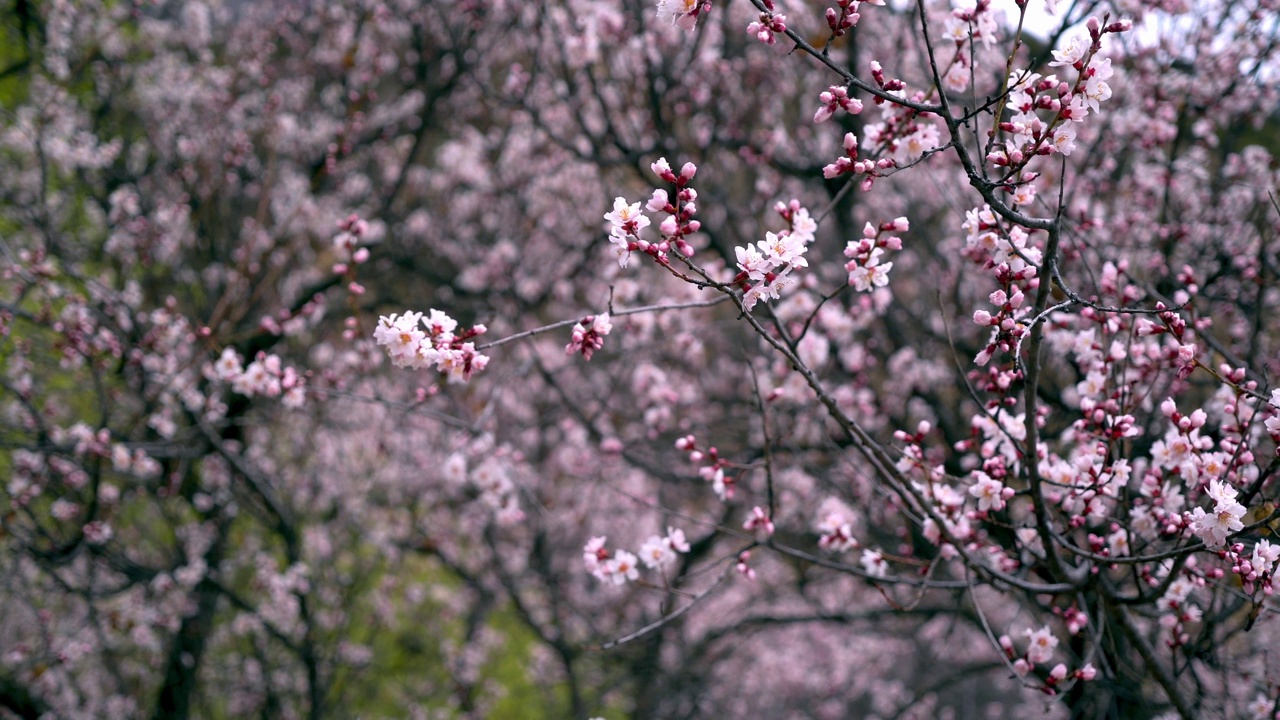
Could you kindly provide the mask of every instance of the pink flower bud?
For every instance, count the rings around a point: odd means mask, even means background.
[[[662,189],[655,189],[652,197],[646,205],[646,209],[651,212],[663,212],[669,203],[667,192]]]

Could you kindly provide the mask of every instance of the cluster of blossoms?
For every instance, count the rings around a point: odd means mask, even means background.
[[[684,257],[692,257],[694,249],[684,238],[700,230],[701,222],[695,219],[697,194],[688,184],[696,174],[697,168],[693,162],[686,162],[678,175],[673,171],[665,158],[661,158],[650,166],[661,179],[674,185],[675,194],[674,201],[666,189],[655,189],[645,208],[650,212],[662,212],[669,216],[658,225],[663,239],[653,244],[641,237],[640,232],[650,224],[650,219],[641,212],[639,202],[629,204],[624,197],[615,197],[614,210],[603,217],[610,222],[610,238],[621,267],[626,267],[631,252],[638,251],[648,254],[663,266],[669,264],[668,251],[673,248]]]
[[[1012,226],[1005,231],[988,205],[967,211],[962,228],[966,234],[966,255],[993,272],[998,288],[989,295],[989,301],[998,308],[994,314],[986,310],[976,310],[972,320],[978,325],[992,328],[992,334],[986,346],[974,360],[980,365],[985,365],[997,351],[1011,353],[1029,329],[1020,321],[1031,309],[1023,304],[1027,293],[1038,287],[1037,266],[1043,257],[1040,249],[1029,243],[1030,236],[1022,227]]]
[[[1002,635],[998,641],[1008,660],[1012,661],[1013,668],[1019,676],[1025,676],[1037,665],[1044,664],[1050,661],[1059,642],[1047,625],[1035,630],[1028,628],[1023,632],[1029,641],[1027,650],[1021,656],[1016,652],[1013,641],[1006,635]],[[1087,663],[1074,672],[1069,671],[1065,664],[1059,663],[1048,672],[1042,689],[1046,694],[1053,695],[1057,692],[1054,688],[1069,678],[1088,682],[1096,677],[1097,672],[1091,663]]]
[[[608,312],[593,316],[586,316],[573,326],[571,341],[565,348],[566,354],[571,355],[580,352],[588,362],[594,353],[603,346],[603,338],[609,334],[613,328]]]
[[[831,179],[847,174],[862,174],[866,175],[860,186],[863,191],[871,189],[875,177],[879,176],[881,170],[888,170],[894,168],[894,162],[891,158],[869,159],[859,160],[859,146],[857,137],[851,132],[845,134],[843,144],[845,155],[837,159],[823,168],[824,177]]]
[[[848,284],[861,292],[868,292],[876,288],[885,286],[888,282],[888,274],[894,263],[881,261],[886,250],[891,251],[901,250],[902,245],[901,238],[885,233],[896,232],[908,232],[910,222],[903,216],[890,221],[882,223],[877,227],[868,222],[864,227],[863,238],[858,241],[849,241],[843,254],[850,259],[844,266],[848,274]]]
[[[713,490],[721,500],[727,500],[732,498],[734,494],[735,481],[733,477],[726,475],[725,468],[730,466],[729,462],[718,455],[718,450],[713,446],[704,451],[698,448],[695,436],[688,435],[678,439],[674,444],[677,449],[688,452],[690,462],[697,464],[707,462],[699,470],[699,476],[712,484]]]
[[[1027,71],[1011,86],[1007,108],[1014,114],[1000,125],[1000,129],[1012,135],[1003,147],[988,154],[988,161],[999,167],[1022,168],[1033,156],[1057,153],[1069,155],[1075,150],[1076,124],[1083,121],[1090,111],[1099,112],[1101,102],[1111,97],[1111,90],[1106,81],[1113,76],[1110,58],[1090,63],[1101,48],[1102,34],[1127,31],[1132,25],[1126,19],[1103,27],[1095,16],[1086,23],[1092,39],[1087,44],[1081,36],[1073,37],[1064,49],[1053,51],[1054,59],[1049,66],[1070,66],[1079,73],[1074,86],[1052,75],[1044,76]],[[1047,122],[1037,115],[1037,111],[1045,111],[1053,115]]]
[[[844,135],[843,146],[846,154],[823,168],[824,177],[832,179],[847,173],[857,173],[862,174],[874,172],[878,164],[872,160],[859,160],[858,138],[851,132]],[[887,169],[893,165],[886,159],[882,166]]]
[[[825,18],[834,38],[841,37],[859,22],[860,16],[858,11],[860,4],[859,0],[837,0],[837,7],[828,7],[825,12]],[[885,0],[867,0],[868,4],[883,6]]]
[[[799,201],[794,199],[788,203],[779,203],[774,207],[781,217],[788,222],[789,228],[777,233],[767,232],[764,240],[758,242],[756,246],[737,246],[735,250],[739,271],[731,283],[743,289],[743,305],[749,311],[759,300],[779,299],[781,290],[796,281],[789,275],[794,268],[808,266],[807,260],[803,257],[814,237],[817,225],[806,209],[800,206]]]
[[[592,537],[583,548],[583,558],[586,569],[599,579],[617,585],[638,579],[640,562],[650,569],[660,570],[674,563],[679,554],[689,553],[690,547],[683,531],[676,528],[668,527],[666,536],[652,536],[641,545],[637,555],[625,550],[619,549],[611,552],[606,547],[607,536]]]
[[[240,354],[232,348],[225,348],[219,358],[206,372],[210,378],[229,383],[234,392],[249,397],[260,395],[273,398],[280,397],[283,405],[290,408],[300,407],[305,401],[305,377],[290,366],[286,367],[277,355],[260,352],[253,362],[244,368]]]
[[[335,274],[341,275],[345,274],[350,270],[351,264],[362,264],[368,260],[370,254],[368,248],[360,246],[369,230],[368,223],[353,214],[337,223],[340,232],[333,238],[333,246],[337,260],[332,269]]]
[[[878,148],[877,152],[888,153],[891,167],[901,167],[917,161],[927,153],[939,147],[941,134],[938,123],[931,121],[936,116],[900,104],[887,102],[883,97],[876,96],[874,103],[882,107],[882,118],[880,122],[867,124],[864,131],[864,141],[870,147]],[[885,93],[897,96],[905,96],[905,83],[900,79],[887,77],[878,61],[871,61],[870,66],[872,78]],[[926,102],[927,97],[925,93],[917,91],[909,98],[916,103]],[[872,175],[863,184],[863,189],[869,189]]]
[[[861,548],[859,563],[864,573],[871,578],[882,578],[888,576],[890,567],[882,552],[871,548],[863,548],[854,536],[852,513],[841,501],[829,497],[819,508],[818,517],[814,525],[819,535],[818,546],[830,552],[838,553]]]
[[[991,10],[991,0],[979,0],[971,5],[954,8],[944,23],[944,36],[960,45],[966,44],[970,38],[982,41],[986,47],[991,47],[997,41],[1002,13]]]
[[[824,177],[831,179],[847,174],[866,175],[859,187],[864,191],[870,190],[875,179],[887,171],[913,163],[940,145],[940,133],[938,125],[927,120],[931,115],[907,107],[885,102],[882,97],[875,97],[875,103],[883,107],[883,119],[879,122],[867,124],[864,131],[864,143],[870,148],[869,157],[860,159],[859,138],[852,133],[846,133],[843,141],[844,155],[823,168]],[[820,95],[821,105],[814,115],[814,122],[822,122],[829,118],[840,108],[854,114],[862,111],[862,104],[855,99],[848,99],[843,88],[833,87]],[[901,80],[886,78],[880,64],[872,62],[872,76],[886,93],[902,95],[904,85]],[[913,100],[919,103],[926,98],[918,92]]]
[[[822,104],[816,112],[813,119],[814,123],[822,123],[834,116],[836,112],[842,109],[853,116],[863,112],[863,103],[858,99],[849,97],[847,86],[831,86],[828,90],[821,93],[819,99]]]
[[[985,47],[991,47],[998,40],[999,29],[1004,23],[1003,11],[992,9],[990,0],[978,0],[971,3],[963,3],[954,9],[944,23],[944,38],[953,42],[955,47],[955,54],[942,74],[942,85],[944,89],[953,93],[961,93],[967,89],[973,73],[973,59],[970,53],[973,40],[980,40]]]
[[[998,512],[1004,508],[1008,500],[1013,497],[1015,491],[982,471],[974,471],[974,477],[975,481],[968,491],[971,496],[978,500],[978,513]]]
[[[1179,379],[1186,379],[1194,370],[1197,363],[1198,348],[1194,343],[1188,342],[1186,321],[1176,312],[1167,308],[1163,302],[1157,302],[1155,307],[1159,311],[1156,316],[1159,324],[1145,318],[1138,321],[1135,331],[1140,338],[1167,334],[1177,341],[1176,358]]]
[[[1223,545],[1228,535],[1244,528],[1242,519],[1246,511],[1245,507],[1237,501],[1238,492],[1230,485],[1215,479],[1210,481],[1207,493],[1208,497],[1215,502],[1212,513],[1206,513],[1203,508],[1197,507],[1187,516],[1193,531],[1208,547],[1219,547]]]
[[[1227,550],[1228,557],[1232,562],[1231,571],[1240,578],[1244,592],[1251,594],[1260,588],[1266,596],[1274,595],[1277,565],[1280,560],[1280,545],[1276,545],[1265,539],[1260,539],[1249,554],[1245,556],[1245,546],[1241,543],[1234,543]]]
[[[828,498],[819,509],[815,528],[819,534],[818,544],[821,549],[837,553],[860,547],[854,535],[853,522],[853,512],[837,499]]]
[[[776,41],[775,34],[785,32],[787,28],[785,23],[786,16],[775,12],[775,7],[772,0],[762,0],[767,10],[759,14],[758,20],[754,21],[748,25],[747,33],[754,36],[762,42],[768,45],[773,45]]]
[[[667,20],[680,28],[691,32],[695,29],[699,17],[711,10],[711,0],[658,0],[657,7],[657,13],[660,20]]]
[[[1016,422],[1021,420],[1007,413],[998,413],[1000,423],[984,412],[974,416],[974,432],[992,435],[996,440],[981,445],[979,451],[986,459],[981,469],[973,470],[970,485],[950,482],[945,470],[931,461],[923,443],[932,428],[929,422],[922,421],[914,434],[901,430],[894,431],[894,438],[903,443],[902,454],[895,465],[898,471],[909,477],[916,497],[928,508],[928,516],[921,522],[921,535],[939,549],[939,557],[950,559],[961,555],[957,545],[971,551],[995,549],[982,544],[981,521],[989,520],[989,514],[1003,510],[1007,502],[1015,493],[1001,481],[1010,474],[1002,456],[1004,448],[997,444],[1008,440],[1007,430],[1017,431]],[[1000,552],[992,552],[990,562],[1004,571],[1016,569],[1016,560]],[[973,446],[964,441],[957,443],[957,449],[973,450]],[[1009,452],[1016,455],[1011,443]]]
[[[471,339],[486,332],[485,325],[476,325],[455,335],[457,322],[446,314],[432,308],[426,318],[422,312],[407,312],[401,315],[382,316],[374,333],[375,343],[385,347],[395,367],[416,369],[433,366],[441,373],[447,375],[450,382],[466,382],[475,373],[484,370],[489,360],[488,356],[478,353]]]

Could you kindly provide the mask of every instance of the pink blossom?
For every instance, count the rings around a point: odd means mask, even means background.
[[[1058,639],[1053,635],[1048,626],[1044,626],[1037,630],[1027,629],[1024,633],[1030,641],[1026,656],[1027,660],[1033,664],[1039,664],[1047,662],[1052,656],[1054,651],[1058,644]]]
[[[571,341],[565,348],[566,354],[581,353],[585,359],[589,361],[596,350],[600,349],[603,345],[604,337],[608,335],[613,328],[608,313],[604,313],[594,316],[586,316],[573,327]]]

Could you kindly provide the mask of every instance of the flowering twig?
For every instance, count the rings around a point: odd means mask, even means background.
[[[735,567],[733,560],[739,553],[735,553],[729,557],[720,561],[726,563],[724,568],[711,585],[696,595],[684,605],[679,607],[670,613],[632,633],[611,641],[607,642],[600,646],[599,650],[608,650],[629,643],[665,626],[682,616],[707,597],[722,584],[728,578]]]
[[[652,312],[709,307],[725,302],[726,297],[718,297],[713,300],[659,305],[654,305],[618,310],[610,314],[615,317]],[[562,328],[572,326],[579,323],[578,319],[562,321],[520,332],[476,347],[477,350],[487,349]]]

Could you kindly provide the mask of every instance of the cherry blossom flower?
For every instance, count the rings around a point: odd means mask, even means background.
[[[858,542],[854,539],[852,525],[850,518],[851,512],[837,500],[830,499],[824,502],[820,510],[816,528],[821,535],[818,542],[821,548],[834,552],[841,552],[859,547]]]
[[[664,538],[655,535],[650,537],[640,548],[639,557],[648,568],[659,568],[664,567],[674,562],[677,555]]]
[[[1110,58],[1105,58],[1092,64],[1085,72],[1086,79],[1083,93],[1090,108],[1097,113],[1100,109],[1100,103],[1110,98],[1112,93],[1111,88],[1105,81],[1113,76],[1113,71]]]
[[[803,256],[807,249],[806,241],[803,236],[786,233],[778,234],[766,232],[764,240],[759,241],[758,245],[763,254],[764,258],[771,267],[776,269],[789,266],[793,268],[809,266],[806,260]]]
[[[625,198],[616,196],[613,211],[605,215],[604,219],[609,220],[611,224],[611,235],[619,236],[638,235],[639,231],[650,224],[649,218],[640,212],[640,202],[628,204]]]
[[[374,338],[377,344],[385,347],[394,365],[404,368],[422,367],[435,359],[419,353],[421,343],[427,338],[426,334],[421,328],[422,312],[407,312],[401,315],[394,314],[380,317],[378,325],[374,332]]]
[[[885,253],[881,248],[875,248],[870,254],[868,259],[862,264],[855,265],[849,272],[848,283],[860,292],[866,292],[876,287],[883,287],[888,284],[888,274],[894,263],[890,262],[881,264],[878,259]]]
[[[998,511],[1004,508],[1006,500],[1014,494],[1013,490],[1005,486],[1000,482],[979,471],[974,474],[978,479],[976,483],[969,488],[969,494],[978,499],[978,508],[980,512]]]
[[[747,530],[756,530],[765,537],[769,537],[773,535],[775,531],[775,526],[765,510],[757,505],[752,510],[752,516],[744,523],[743,528]]]
[[[1070,38],[1065,48],[1052,50],[1053,60],[1048,64],[1052,66],[1072,66],[1082,61],[1089,48],[1088,44],[1081,35],[1076,35]]]
[[[489,360],[488,356],[479,353],[469,340],[487,331],[484,325],[476,325],[458,336],[453,333],[457,328],[456,320],[435,309],[431,309],[425,318],[421,312],[407,312],[402,315],[381,316],[373,334],[376,345],[385,347],[394,365],[403,368],[417,369],[433,366],[453,383],[464,382],[486,367]],[[275,394],[279,394],[279,388],[275,388]]]
[[[242,374],[243,371],[239,354],[232,348],[229,347],[224,349],[219,359],[214,366],[216,377],[220,380],[229,381]]]
[[[865,572],[871,577],[882,578],[888,575],[889,568],[888,563],[884,560],[881,552],[876,550],[864,549],[859,560],[860,564]]]
[[[1242,518],[1247,509],[1235,500],[1235,490],[1219,485],[1220,494],[1211,513],[1206,513],[1203,508],[1197,507],[1188,516],[1193,532],[1210,547],[1218,547],[1223,545],[1227,536],[1244,528]],[[1218,481],[1210,482],[1211,489]]]
[[[779,203],[776,209],[788,222],[791,227],[778,233],[766,232],[765,239],[756,243],[755,247],[748,245],[735,247],[735,254],[740,271],[733,282],[743,288],[743,307],[750,311],[757,302],[780,299],[782,290],[796,281],[790,275],[795,268],[808,267],[808,261],[804,256],[816,230],[816,223],[810,216],[807,210],[794,200],[789,204]]]
[[[618,550],[611,559],[604,563],[604,574],[616,585],[622,585],[629,581],[637,580],[639,576],[638,561],[635,555],[625,550]]]
[[[1054,651],[1058,644],[1058,639],[1053,635],[1048,626],[1044,626],[1037,630],[1026,629],[1024,633],[1029,639],[1030,643],[1026,655],[1027,660],[1033,664],[1039,664],[1047,662],[1052,656]]]
[[[583,548],[583,559],[586,570],[602,580],[608,579],[605,564],[609,557],[609,553],[605,547],[607,536],[598,536],[590,539]]]
[[[685,534],[681,529],[668,526],[667,530],[667,534],[664,539],[668,546],[677,552],[682,553],[686,553],[690,552],[690,546],[686,538]]]

